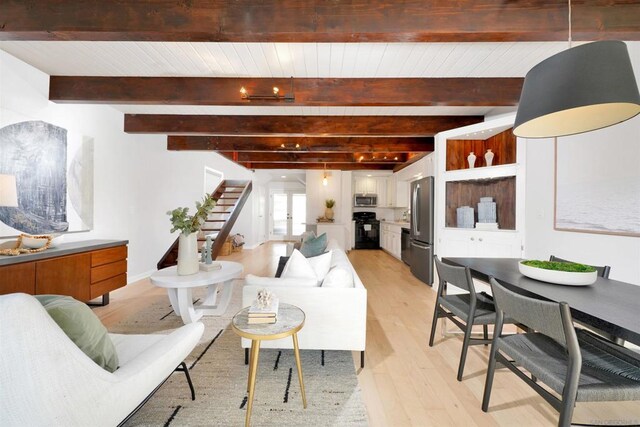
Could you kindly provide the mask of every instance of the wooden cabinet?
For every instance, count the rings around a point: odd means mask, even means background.
[[[31,294],[49,294],[68,295],[85,302],[104,295],[127,284],[127,245],[121,245],[110,248],[91,250],[91,246],[76,253],[68,254],[29,261],[27,257],[24,262],[0,266],[0,294],[23,292]]]
[[[511,128],[507,130],[486,139],[448,139],[446,149],[446,171],[470,168],[467,158],[472,151],[476,155],[475,168],[487,166],[484,156],[490,149],[494,155],[491,166],[510,164],[516,163],[516,138]]]

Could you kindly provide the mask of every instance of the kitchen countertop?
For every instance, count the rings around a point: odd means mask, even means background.
[[[410,227],[410,223],[408,222],[396,221],[392,221],[382,220],[381,223],[384,223],[392,225],[399,226],[403,228],[408,228]]]

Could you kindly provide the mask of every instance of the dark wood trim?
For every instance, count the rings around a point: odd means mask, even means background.
[[[380,164],[400,164],[406,162],[408,158],[407,153],[379,153],[375,154],[369,153],[322,153],[304,152],[298,153],[282,152],[261,152],[221,152],[220,154],[233,161],[240,163],[347,163],[356,163],[361,162],[369,164],[379,163]]]
[[[248,0],[226,1],[194,0],[187,1],[143,0],[96,1],[68,0],[41,0],[37,1],[3,0],[0,4],[0,40],[90,40],[139,41],[295,42],[477,42],[500,41],[563,41],[567,39],[567,1],[534,0],[525,2],[496,0],[460,0],[455,2],[410,0],[399,2],[388,0],[321,1],[273,0],[262,1]],[[640,40],[638,20],[640,5],[637,1],[592,0],[587,2],[573,2],[573,40],[596,40],[605,39]]]
[[[176,135],[167,137],[167,149],[178,151],[182,150],[231,152],[262,151],[293,152],[314,152],[318,153],[341,152],[354,153],[352,152],[366,153],[384,152],[391,153],[416,152],[430,152],[434,150],[434,137],[428,137],[285,137],[193,136]]]
[[[313,169],[342,170],[393,170],[394,164],[366,163],[290,163],[286,162],[278,163],[259,163],[239,162],[237,163],[249,169]]]
[[[302,106],[517,106],[524,78],[303,78],[293,79],[295,101],[285,105]],[[100,77],[50,76],[49,99],[56,102],[115,104],[208,105],[279,105],[272,100],[247,101],[240,98],[239,88],[245,87],[250,94],[270,94],[275,85],[284,93],[290,93],[291,78],[215,78],[173,77]]]
[[[433,136],[440,132],[482,122],[484,116],[280,116],[254,116],[208,115],[126,114],[124,130],[129,133],[154,133],[204,135],[244,135],[267,136],[308,136],[312,135],[323,136],[329,135],[336,136]]]

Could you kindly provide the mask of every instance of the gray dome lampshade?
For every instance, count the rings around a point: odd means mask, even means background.
[[[620,41],[599,41],[575,47],[554,55],[535,66],[526,75],[516,116],[513,133],[518,137],[535,138],[544,138],[571,135],[590,131],[613,125],[632,118],[640,113],[640,96],[626,44]]]

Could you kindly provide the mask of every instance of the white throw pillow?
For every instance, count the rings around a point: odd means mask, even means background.
[[[328,272],[330,271],[332,258],[332,250],[323,254],[313,257],[306,258],[311,265],[316,275],[319,284],[323,281]]]
[[[354,281],[353,272],[348,269],[339,267],[335,267],[330,270],[325,277],[322,283],[322,287],[338,288],[354,288]]]
[[[292,277],[301,278],[313,278],[317,281],[318,279],[314,269],[309,261],[299,250],[295,249],[292,253],[283,270],[280,278],[288,278]]]
[[[248,286],[273,287],[317,287],[317,282],[316,278],[284,278],[264,277],[248,274],[245,278],[245,284]]]

